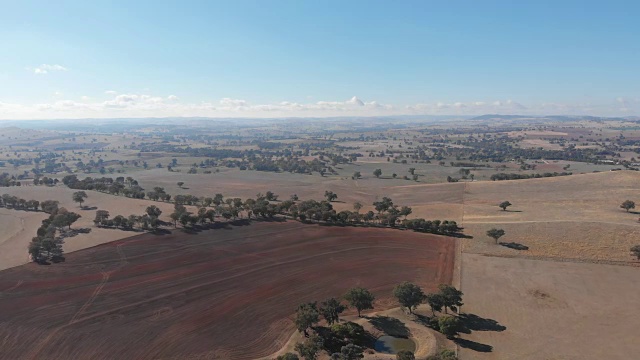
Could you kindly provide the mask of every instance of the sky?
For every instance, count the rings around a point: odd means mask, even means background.
[[[0,119],[122,118],[137,117],[304,117],[405,115],[556,114],[613,116],[640,116],[640,1],[491,1],[487,0],[357,1],[302,0],[290,1],[187,1],[58,1],[0,0]]]

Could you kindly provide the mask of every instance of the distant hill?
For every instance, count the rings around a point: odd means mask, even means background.
[[[548,115],[544,116],[526,115],[511,115],[489,114],[483,115],[471,118],[470,120],[475,121],[498,120],[531,120],[531,119],[547,121],[557,121],[561,122],[568,121],[584,120],[591,121],[613,121],[617,120],[620,121],[629,120],[629,118],[615,117],[600,117],[594,116],[572,115]]]

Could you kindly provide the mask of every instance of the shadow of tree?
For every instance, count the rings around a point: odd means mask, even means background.
[[[468,313],[464,313],[459,315],[459,319],[461,320],[462,326],[461,332],[469,334],[472,331],[492,331],[501,332],[507,329],[505,326],[499,324],[496,320],[483,318],[476,315]]]
[[[513,242],[508,243],[504,242],[500,242],[499,244],[506,247],[516,250],[520,250],[520,251],[524,250],[528,250],[529,248],[528,246]]]
[[[479,352],[492,352],[493,348],[491,345],[489,345],[469,340],[460,338],[454,338],[453,341],[458,345],[463,348],[465,348],[473,350]]]
[[[396,337],[407,338],[410,336],[410,331],[403,322],[395,318],[384,316],[377,315],[377,316],[367,318],[374,328],[385,333],[385,334]]]
[[[426,327],[431,327],[430,321],[430,317],[423,315],[419,314],[415,314],[415,319],[414,321]]]

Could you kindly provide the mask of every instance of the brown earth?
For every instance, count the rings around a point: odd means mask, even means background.
[[[289,222],[284,223],[264,223],[208,230],[193,234],[176,231],[167,235],[140,235],[68,254],[65,263],[43,266],[28,264],[0,272],[0,358],[15,359],[248,359],[269,355],[283,346],[294,330],[292,319],[296,306],[302,302],[319,300],[341,295],[352,286],[368,287],[377,296],[376,311],[398,306],[391,298],[392,287],[404,280],[411,280],[431,292],[439,283],[450,283],[452,279],[455,239],[398,230],[327,227]]]
[[[568,360],[607,359],[616,360],[637,359],[640,348],[637,327],[640,317],[635,309],[640,297],[640,268],[628,266],[536,260],[498,257],[475,254],[463,254],[462,290],[465,296],[463,311],[477,316],[475,331],[468,334],[461,334],[460,359],[499,360],[532,360],[549,359]]]

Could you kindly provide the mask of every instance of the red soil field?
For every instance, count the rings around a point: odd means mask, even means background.
[[[167,235],[145,234],[68,254],[65,262],[48,266],[29,264],[0,272],[0,359],[249,359],[268,355],[280,348],[294,330],[293,316],[298,303],[342,296],[348,288],[358,285],[371,289],[377,297],[376,310],[399,306],[391,298],[391,290],[398,282],[411,280],[430,291],[439,284],[452,282],[455,239],[392,229],[329,227],[288,222],[283,223],[257,223],[186,234],[179,230]]]

